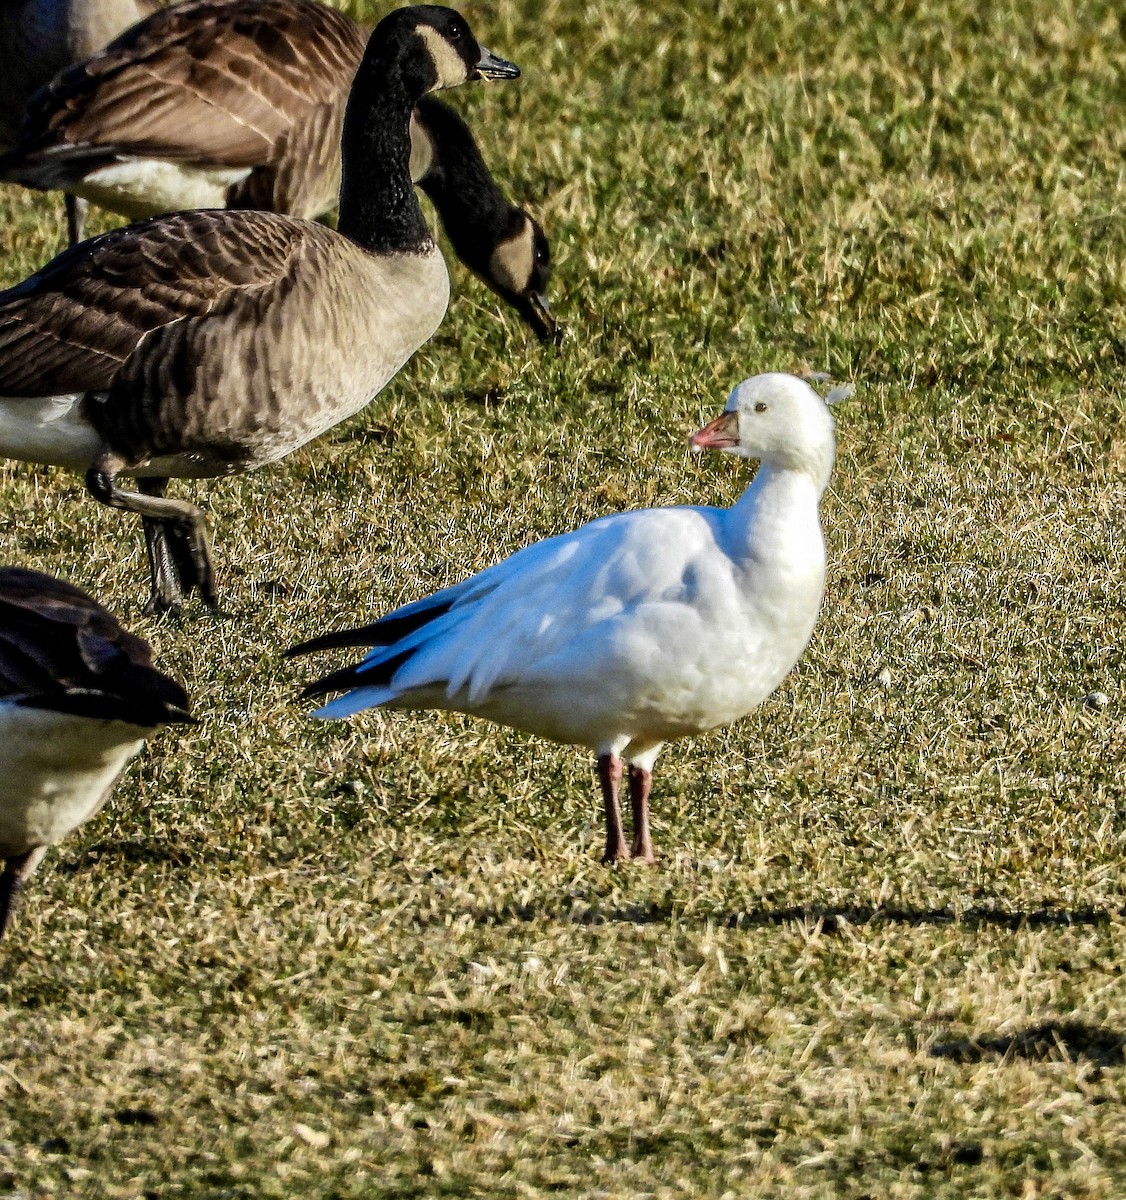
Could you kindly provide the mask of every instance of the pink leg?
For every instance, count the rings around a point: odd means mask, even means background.
[[[649,819],[649,798],[651,790],[652,772],[631,764],[628,773],[628,780],[632,811],[634,835],[632,845],[632,858],[650,864],[657,862],[651,839]]]
[[[602,862],[609,863],[628,860],[630,855],[626,845],[618,794],[623,772],[622,761],[617,755],[600,755],[597,764],[604,805],[606,828],[606,846]]]

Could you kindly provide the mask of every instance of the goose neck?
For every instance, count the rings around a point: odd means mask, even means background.
[[[419,95],[408,85],[396,63],[369,52],[356,77],[346,109],[342,140],[342,175],[338,228],[340,232],[373,253],[417,252],[427,249],[432,243],[410,176],[410,115]]]
[[[819,505],[823,487],[808,471],[783,467],[764,461],[751,484],[730,512],[729,528],[733,551],[742,550],[757,560],[767,547],[769,558],[787,559],[794,555],[804,559],[811,549],[823,557],[823,546],[820,529]]]
[[[33,0],[23,8],[25,28],[36,51],[57,55],[61,65],[88,56],[138,19],[136,0]]]

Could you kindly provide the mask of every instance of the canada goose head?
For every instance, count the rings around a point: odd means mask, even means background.
[[[800,470],[810,474],[822,488],[827,484],[835,452],[834,421],[825,402],[808,383],[792,375],[780,373],[767,373],[742,381],[730,393],[724,413],[694,434],[690,440],[693,450],[714,449],[738,456],[757,459],[766,464],[785,470]]]
[[[508,216],[508,229],[493,249],[485,269],[477,274],[503,299],[513,306],[541,341],[559,342],[563,333],[548,304],[546,293],[551,267],[550,247],[543,230],[537,221],[521,209],[512,207]]]
[[[393,11],[376,26],[371,44],[380,48],[391,47],[403,56],[404,69],[419,96],[434,91],[455,87],[474,80],[514,79],[520,76],[519,68],[480,46],[464,18],[451,9],[440,6],[418,5]]]

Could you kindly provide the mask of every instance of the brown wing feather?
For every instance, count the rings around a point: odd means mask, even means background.
[[[0,697],[21,696],[31,705],[92,716],[111,717],[146,726],[187,719],[187,698],[180,684],[155,668],[149,643],[125,630],[113,615],[83,591],[51,576],[15,567],[0,568]]]
[[[0,397],[40,396],[105,391],[147,335],[184,319],[206,315],[230,300],[231,293],[268,291],[291,270],[291,259],[310,227],[280,215],[254,212],[231,213],[208,210],[167,215],[113,231],[66,251],[29,279],[0,295]]]
[[[347,16],[312,0],[190,0],[147,17],[90,59],[60,74],[33,102],[12,159],[50,157],[58,171],[69,147],[102,147],[118,155],[137,155],[221,166],[253,166],[269,162],[291,130],[324,108],[342,107],[366,41],[363,29]]]

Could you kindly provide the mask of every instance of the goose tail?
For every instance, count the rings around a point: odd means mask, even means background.
[[[393,688],[385,686],[355,688],[309,714],[320,719],[339,719],[349,717],[363,710],[382,706],[397,698],[398,692]]]

